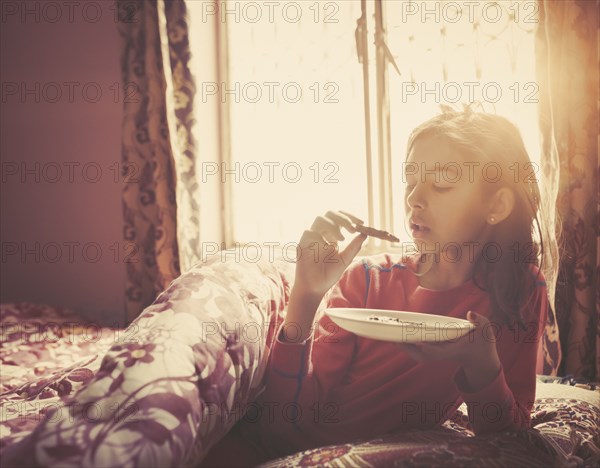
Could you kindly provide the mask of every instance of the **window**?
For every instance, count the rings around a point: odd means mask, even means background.
[[[197,86],[203,104],[211,100],[221,108],[222,160],[208,167],[221,184],[225,217],[223,235],[229,246],[235,243],[296,242],[315,217],[329,209],[342,209],[355,213],[373,226],[393,231],[404,242],[409,240],[404,228],[403,187],[400,172],[408,135],[415,126],[438,112],[442,101],[467,102],[470,98],[482,101],[485,109],[511,118],[522,131],[530,156],[537,161],[537,88],[535,84],[533,44],[537,2],[432,2],[357,0],[301,2],[244,2],[227,0],[213,13],[220,31],[220,75]],[[191,23],[206,23],[206,2],[190,2]],[[369,254],[383,245],[371,238],[364,252]]]
[[[310,226],[314,217],[328,209],[341,207],[365,215],[367,210],[365,146],[362,74],[357,60],[354,33],[357,18],[360,14],[360,2],[326,2],[309,4],[304,1],[299,8],[289,8],[271,23],[254,24],[247,21],[228,22],[230,96],[237,99],[230,104],[231,126],[231,164],[242,173],[232,186],[233,229],[234,240],[242,242],[297,241],[303,230]]]

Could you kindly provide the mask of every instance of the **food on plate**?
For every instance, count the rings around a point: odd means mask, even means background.
[[[366,320],[369,321],[373,321],[377,322],[394,324],[403,325],[414,325],[415,323],[416,322],[406,321],[400,320],[400,319],[396,317],[392,317],[381,315],[369,315]]]

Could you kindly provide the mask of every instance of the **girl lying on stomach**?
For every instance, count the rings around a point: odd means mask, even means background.
[[[358,233],[341,252],[335,243],[344,239],[342,229],[354,234],[362,221],[349,213],[329,211],[301,235],[294,282],[286,316],[270,354],[266,377],[266,390],[261,396],[262,416],[257,420],[243,422],[216,448],[215,453],[230,453],[241,465],[328,444],[340,443],[407,429],[430,429],[445,422],[462,402],[467,402],[469,419],[476,434],[498,431],[515,431],[528,428],[535,395],[535,379],[538,342],[546,320],[547,296],[544,279],[538,266],[538,252],[544,250],[532,239],[533,227],[541,228],[537,215],[539,191],[536,181],[523,175],[532,166],[517,128],[504,118],[467,109],[463,112],[446,111],[417,127],[410,136],[403,169],[406,182],[405,211],[417,253],[395,259],[387,254],[352,263],[367,236]],[[341,307],[404,310],[467,319],[476,326],[468,335],[449,341],[402,344],[362,338],[337,326],[324,314],[315,322],[316,309],[325,296],[329,307]],[[239,449],[241,439],[252,441],[247,452]],[[254,460],[250,454],[253,449],[258,453]]]

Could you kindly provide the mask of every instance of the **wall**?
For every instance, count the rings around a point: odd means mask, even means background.
[[[121,187],[125,182],[120,170],[120,147],[123,93],[119,59],[119,40],[112,2],[71,2],[3,1],[1,24],[1,60],[2,102],[0,114],[1,150],[0,236],[2,245],[0,298],[2,302],[17,301],[33,301],[72,308],[81,314],[103,324],[119,323],[124,313],[125,257],[127,253],[122,237]]]

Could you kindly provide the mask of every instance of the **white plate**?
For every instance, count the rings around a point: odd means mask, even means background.
[[[329,308],[324,311],[334,322],[342,328],[362,337],[379,340],[405,343],[424,342],[440,342],[458,339],[474,328],[473,324],[467,320],[444,316],[412,312],[375,309],[347,308]],[[376,315],[381,321],[372,320]]]

